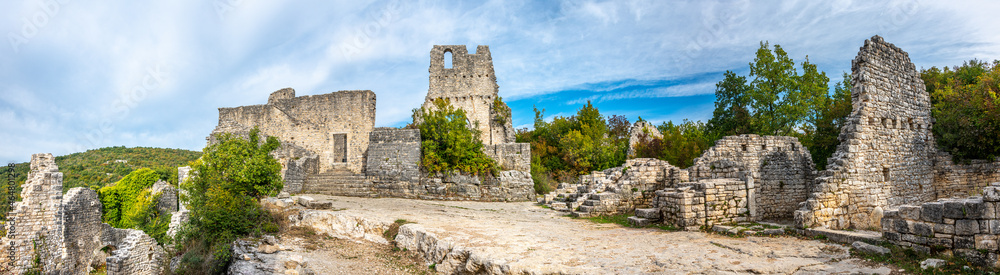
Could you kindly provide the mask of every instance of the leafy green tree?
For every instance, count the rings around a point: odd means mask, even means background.
[[[751,123],[749,123],[751,119],[750,106],[751,99],[749,93],[751,88],[747,83],[746,77],[737,75],[731,71],[724,72],[725,79],[716,84],[716,96],[715,109],[713,112],[713,116],[709,121],[707,127],[711,135],[716,139],[726,136],[748,134],[757,132]]]
[[[442,172],[446,173],[457,172],[476,174],[495,175],[500,169],[494,160],[485,155],[477,126],[469,125],[467,117],[464,111],[452,107],[447,99],[436,99],[433,103],[435,107],[433,110],[423,110],[423,122],[418,126],[421,133],[422,166],[430,172]]]
[[[652,138],[646,133],[639,134],[640,138],[640,142],[636,145],[636,158],[655,158],[667,161],[671,164],[683,168],[690,167],[693,163],[693,159],[699,156],[712,145],[714,141],[709,133],[707,125],[699,121],[695,122],[685,120],[680,124],[675,124],[671,121],[666,122],[656,127],[664,137],[660,138]]]
[[[804,135],[798,139],[809,149],[813,160],[816,164],[818,170],[824,170],[827,165],[828,158],[832,156],[840,142],[838,138],[842,127],[846,124],[847,118],[852,111],[851,94],[851,79],[849,74],[843,73],[843,80],[836,85],[834,89],[834,94],[820,101],[820,106],[814,109],[816,114],[810,117],[810,124],[806,125]]]
[[[276,138],[270,136],[264,142],[259,139],[259,129],[253,128],[246,139],[227,133],[218,136],[218,142],[205,148],[202,158],[192,165],[192,177],[181,184],[181,189],[187,192],[180,197],[189,207],[191,217],[187,228],[182,232],[182,240],[188,253],[204,255],[211,254],[208,268],[221,272],[228,263],[231,242],[237,238],[276,227],[273,222],[259,204],[260,197],[276,195],[282,188],[283,183],[279,173],[282,167],[269,153],[280,145]]]
[[[950,71],[946,66],[942,71],[935,67],[921,71],[921,76],[931,95],[932,103],[932,115],[936,121],[932,130],[939,147],[955,156],[957,160],[978,159],[992,160],[1000,156],[1000,84],[1000,61],[995,61],[991,64],[976,60],[971,60]]]

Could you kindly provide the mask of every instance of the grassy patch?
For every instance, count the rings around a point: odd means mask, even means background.
[[[851,248],[851,255],[871,261],[885,263],[894,265],[901,269],[905,269],[907,273],[920,274],[995,274],[1000,272],[1000,269],[978,266],[973,263],[970,259],[961,256],[957,252],[955,256],[939,255],[930,255],[926,253],[916,251],[910,248],[902,247],[886,242],[882,242],[881,246],[889,248],[891,252],[885,255],[863,253]],[[937,268],[932,268],[925,270],[920,269],[920,263],[929,258],[935,258],[947,261],[945,264]],[[974,250],[969,250],[973,253],[978,253]],[[986,258],[984,254],[982,258]]]
[[[383,237],[388,241],[393,244],[395,244],[394,238],[398,235],[400,226],[405,224],[412,223],[404,219],[397,219],[391,224],[387,230],[383,232]]]
[[[604,215],[592,217],[583,218],[591,221],[597,223],[605,224],[612,223],[620,225],[624,227],[633,228],[656,228],[667,231],[676,231],[681,230],[674,225],[664,224],[653,224],[648,226],[642,227],[637,227],[632,225],[628,222],[628,218],[632,215],[624,214],[619,214],[617,215]],[[570,215],[565,215],[573,218],[577,218]]]

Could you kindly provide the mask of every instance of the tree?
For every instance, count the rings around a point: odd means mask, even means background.
[[[1000,61],[995,61],[991,64],[976,60],[971,60],[952,70],[940,70],[935,67],[921,71],[921,77],[927,85],[932,98],[932,115],[935,121],[932,131],[940,148],[952,154],[957,160],[978,159],[992,160],[1000,156],[1000,104]]]
[[[737,75],[731,71],[724,72],[725,79],[716,84],[716,100],[712,118],[708,122],[708,130],[714,138],[713,140],[724,136],[748,134],[757,132],[750,123],[751,116],[749,108],[751,100],[749,96],[749,92],[751,88],[747,83],[746,77]]]
[[[809,148],[813,161],[817,164],[817,169],[822,170],[826,169],[828,158],[832,156],[840,142],[838,138],[842,127],[846,124],[847,118],[852,111],[851,94],[851,80],[849,74],[843,73],[843,80],[836,85],[832,96],[827,96],[820,104],[817,108],[814,108],[816,114],[811,119],[811,125],[805,129],[804,136],[800,139],[805,147]]]
[[[464,111],[452,107],[448,99],[436,99],[433,103],[435,108],[431,110],[423,110],[422,116],[423,122],[418,126],[421,133],[422,166],[430,172],[443,172],[447,173],[460,172],[471,174],[495,175],[499,170],[498,166],[494,160],[485,155],[482,150],[483,146],[478,128],[470,125]]]
[[[186,195],[182,194],[181,199],[189,206],[191,217],[187,228],[182,234],[187,252],[202,255],[211,254],[211,260],[206,261],[213,270],[221,272],[228,263],[231,243],[237,238],[262,231],[277,232],[277,227],[258,203],[262,197],[275,195],[284,187],[279,173],[282,167],[269,153],[280,145],[276,138],[268,137],[265,142],[260,140],[258,128],[254,128],[246,138],[224,133],[217,136],[219,142],[207,146],[201,159],[195,161],[192,167],[192,177],[181,184],[181,189],[186,191]]]

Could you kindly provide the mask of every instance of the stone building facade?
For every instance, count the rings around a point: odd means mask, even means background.
[[[31,271],[43,274],[88,274],[95,261],[103,261],[108,274],[161,274],[166,260],[164,251],[155,240],[139,230],[114,228],[100,220],[102,205],[95,191],[81,187],[71,189],[62,195],[62,176],[51,154],[33,154],[28,178],[22,187],[22,202],[15,202],[15,208],[9,214],[15,225],[4,238],[0,238],[0,269],[5,274],[20,274]],[[106,247],[110,249],[110,254],[103,258],[95,257],[95,253]]]
[[[212,144],[216,134],[229,133],[243,136],[256,127],[262,135],[276,137],[282,142],[281,147],[270,154],[281,162],[286,192],[369,197],[396,197],[451,200],[524,201],[533,198],[533,183],[530,177],[530,146],[526,143],[515,143],[509,108],[498,98],[498,89],[488,46],[479,46],[476,54],[468,54],[464,46],[436,46],[432,49],[428,93],[423,107],[433,109],[432,101],[445,98],[453,106],[466,112],[470,123],[480,130],[485,154],[497,161],[503,171],[495,176],[472,176],[431,174],[420,170],[421,152],[421,137],[418,129],[374,128],[376,95],[370,91],[342,91],[328,94],[296,97],[294,90],[287,88],[271,93],[267,104],[220,109],[219,125],[208,139]],[[444,54],[452,54],[452,61],[445,65]],[[414,122],[419,123],[421,118],[415,115]]]

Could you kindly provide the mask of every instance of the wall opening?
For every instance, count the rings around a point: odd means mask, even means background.
[[[445,50],[443,60],[444,58],[444,67],[445,69],[449,69],[453,68],[453,55],[451,51],[452,50]]]
[[[890,168],[888,167],[883,167],[883,178],[885,182],[889,182],[890,180]]]
[[[747,150],[747,146],[748,145],[745,144],[741,145],[742,151],[746,152],[745,151]]]
[[[335,162],[345,163],[347,155],[347,143],[346,134],[332,134],[333,150],[333,154],[332,161]]]

